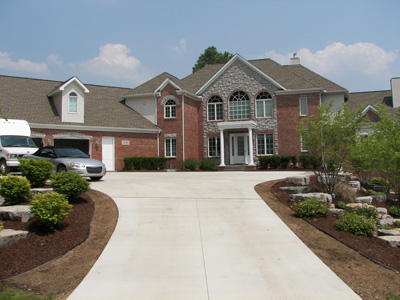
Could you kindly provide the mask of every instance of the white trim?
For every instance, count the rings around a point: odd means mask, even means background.
[[[192,99],[196,101],[199,101],[200,102],[204,99],[200,96],[198,96],[185,90],[179,90],[176,92],[178,96],[179,95],[187,96]]]
[[[168,84],[170,84],[174,87],[179,90],[181,90],[181,88],[175,83],[170,79],[168,78],[166,79],[165,79],[163,83],[157,88],[156,89],[154,92],[155,93],[160,91],[165,88]]]
[[[257,124],[255,121],[235,121],[231,122],[219,122],[217,125],[219,130],[234,129],[255,129]]]
[[[85,86],[78,78],[74,76],[75,77],[73,77],[59,87],[57,88],[47,95],[49,97],[53,96],[53,95],[58,93],[59,92],[64,90],[66,86],[67,86],[74,81],[83,89],[85,93],[90,93],[90,92]]]
[[[281,89],[286,90],[283,86],[274,80],[266,74],[256,67],[249,62],[238,54],[235,54],[228,62],[203,85],[195,94],[198,95],[202,93],[210,85],[223,73],[237,60],[241,61],[242,62],[247,66],[272,83],[276,86]]]
[[[283,91],[279,90],[275,91],[276,95],[286,95],[297,94],[314,93],[321,92],[326,92],[324,89],[320,88],[313,88],[309,89],[301,89],[285,90]]]
[[[140,133],[152,133],[156,134],[161,132],[161,129],[157,130],[158,129],[151,129],[129,128],[111,127],[91,126],[69,125],[47,124],[43,124],[29,123],[29,124],[31,128],[48,129],[56,129],[71,130],[92,131],[96,131],[117,132]]]
[[[369,104],[362,112],[360,117],[365,115],[367,112],[371,110],[371,111],[379,116],[379,112],[371,105]]]

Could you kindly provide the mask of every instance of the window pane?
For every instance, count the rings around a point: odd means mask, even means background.
[[[174,118],[176,117],[176,106],[171,106],[171,117]]]
[[[308,114],[307,109],[307,98],[303,97],[301,98],[300,99],[300,115],[304,116]]]
[[[212,157],[216,157],[220,156],[220,138],[218,137],[209,137],[209,156]]]
[[[258,134],[257,137],[257,151],[258,155],[262,155],[266,154],[265,151],[265,145],[264,134]]]
[[[172,150],[171,148],[172,156],[176,156],[176,139],[171,139],[172,145]]]
[[[215,120],[215,104],[211,103],[209,104],[208,105],[208,119],[211,120]]]
[[[260,118],[265,117],[264,112],[264,105],[263,100],[257,100],[256,102],[257,118]]]
[[[273,138],[273,134],[267,134],[265,135],[266,139],[266,146],[267,154],[274,154],[274,147]]]
[[[272,100],[265,100],[265,117],[272,117]]]
[[[230,99],[229,100],[229,118],[232,120],[242,119],[246,119],[250,118],[250,107],[249,105],[250,103],[248,95],[244,92],[238,91],[231,95]]]
[[[170,139],[166,139],[165,141],[166,145],[166,155],[167,157],[171,156],[171,145],[170,141],[171,141]]]
[[[69,112],[77,112],[77,98],[75,97],[70,97],[69,100]]]
[[[222,103],[218,103],[216,104],[217,120],[223,120],[223,105]]]

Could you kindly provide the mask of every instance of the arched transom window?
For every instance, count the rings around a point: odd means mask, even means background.
[[[169,100],[165,103],[164,108],[165,106],[165,118],[176,118],[176,102],[173,100]]]
[[[256,100],[256,114],[257,118],[261,118],[272,117],[273,113],[273,107],[272,96],[267,92],[262,92],[257,95]]]
[[[248,119],[250,118],[250,104],[249,97],[246,92],[240,91],[236,91],[238,92],[233,93],[230,98],[229,101],[229,119],[231,120]]]
[[[208,101],[208,120],[210,121],[223,120],[223,101],[221,97],[217,96],[212,96]]]

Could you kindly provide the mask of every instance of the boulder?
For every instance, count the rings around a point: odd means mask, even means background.
[[[24,231],[9,229],[2,229],[4,230],[0,231],[0,249],[9,245],[21,239],[26,238],[29,232],[28,231]]]
[[[386,202],[386,195],[371,195],[371,196],[373,200],[374,201],[379,202],[381,203]]]
[[[378,213],[379,214],[383,215],[387,215],[388,214],[388,210],[385,208],[381,207],[377,207],[376,209]]]
[[[379,221],[380,225],[392,225],[394,223],[394,219],[389,215],[380,215],[379,217]]]
[[[292,186],[290,187],[280,187],[280,190],[290,191],[295,194],[311,193],[311,188],[307,186]]]
[[[371,204],[372,202],[372,197],[370,196],[364,196],[362,197],[356,197],[355,200],[356,203],[362,203]]]
[[[365,203],[350,203],[346,205],[346,210],[350,210],[351,211],[355,210],[359,208],[368,209],[372,209],[377,210],[375,209],[377,208],[372,205]]]
[[[378,236],[378,238],[383,240],[387,242],[393,247],[400,247],[400,236]]]
[[[381,236],[400,236],[400,228],[395,228],[392,230],[378,229],[378,235]]]
[[[329,211],[329,212],[333,212],[331,213],[338,215],[342,215],[344,211],[343,209],[334,208],[330,208]]]
[[[306,199],[315,198],[316,198],[325,203],[330,205],[332,202],[332,197],[330,194],[320,193],[306,193],[302,194],[291,194],[289,197],[289,201],[293,202],[298,201],[302,201]]]
[[[357,191],[359,191],[361,189],[361,185],[359,181],[349,181],[348,184],[351,188],[353,188]]]
[[[33,196],[40,193],[42,194],[49,193],[53,193],[53,188],[32,188],[31,191],[32,192],[32,196]]]
[[[8,206],[0,207],[0,219],[5,220],[18,221],[27,222],[35,217],[30,212],[31,205],[14,205],[12,206]]]
[[[307,175],[303,176],[299,176],[287,177],[286,180],[287,183],[290,183],[301,186],[308,185],[309,185],[310,181],[310,177]]]

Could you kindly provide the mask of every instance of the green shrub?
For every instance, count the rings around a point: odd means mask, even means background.
[[[300,161],[305,169],[317,169],[322,165],[322,161],[321,157],[313,155],[307,154],[301,154],[299,158]]]
[[[272,155],[270,156],[261,156],[257,159],[259,159],[259,167],[262,169],[266,169],[270,168],[275,169],[279,167],[281,163],[281,157],[276,155]]]
[[[383,224],[385,225],[381,225],[380,224],[379,229],[386,230],[393,230],[394,228],[387,224]]]
[[[352,233],[356,235],[369,236],[373,236],[376,230],[376,227],[374,219],[352,213],[345,212],[343,215],[341,215],[336,223],[336,228],[343,231]]]
[[[291,161],[291,156],[280,156],[280,167],[284,169],[287,169],[288,166],[290,161]]]
[[[42,295],[31,292],[27,292],[22,290],[18,290],[14,288],[6,288],[0,292],[0,299],[3,300],[17,300],[15,299],[22,300],[52,300],[56,298],[56,294],[52,293],[46,295]]]
[[[2,221],[0,221],[0,231],[2,231],[4,229],[4,225]]]
[[[352,212],[360,216],[366,217],[366,218],[375,220],[375,222],[377,222],[378,216],[378,214],[374,207],[368,208],[359,208],[361,207],[357,208]]]
[[[337,205],[335,206],[340,209],[345,209],[346,207],[346,203],[342,201],[338,201]]]
[[[386,295],[386,300],[400,300],[400,296],[395,295],[395,294],[390,293]]]
[[[389,209],[389,213],[393,216],[398,217],[400,216],[400,207],[396,206],[391,206]]]
[[[32,202],[31,213],[35,216],[37,216],[40,222],[45,226],[51,229],[53,229],[63,220],[67,217],[72,208],[72,205],[70,205],[66,196],[55,192],[51,194],[50,193],[40,194],[42,193],[37,194],[33,197]]]
[[[1,178],[0,181],[1,188],[0,193],[5,199],[5,200],[11,202],[9,203],[15,204],[24,202],[29,199],[31,195],[30,184],[28,180],[24,177],[17,176],[10,174],[6,176]]]
[[[373,185],[384,186],[386,188],[388,187],[388,183],[386,179],[379,177],[370,177],[372,178],[367,178],[366,180],[368,184]]]
[[[326,217],[329,211],[329,206],[324,203],[316,198],[311,198],[300,202],[295,203],[292,207],[295,212],[296,217],[304,218],[321,217]]]
[[[59,172],[52,178],[51,182],[51,186],[55,192],[66,195],[69,200],[76,200],[79,196],[81,194],[89,190],[89,184],[85,178],[81,177],[78,173],[70,171],[64,172]]]
[[[127,170],[133,170],[131,169],[139,170],[144,169],[148,170],[152,170],[165,169],[167,158],[163,157],[125,157],[124,160],[124,169]]]
[[[218,169],[218,166],[215,160],[211,158],[204,158],[200,161],[199,168],[202,170],[210,170],[214,171]]]
[[[334,192],[335,190],[335,195],[339,198],[347,202],[353,203],[354,201],[355,203],[356,196],[356,192],[348,185],[343,182],[341,182],[339,181],[335,186]]]
[[[395,221],[395,225],[399,228],[400,228],[400,221]]]
[[[19,159],[20,164],[19,168],[22,173],[22,175],[26,177],[30,182],[32,187],[43,187],[47,179],[49,179],[54,168],[53,164],[49,162],[44,160],[26,159]]]
[[[367,192],[371,195],[383,195],[387,194],[385,192],[381,192],[375,191],[372,189],[368,189]]]
[[[294,156],[290,156],[290,160],[293,165],[294,169],[296,167],[297,163],[298,159],[297,161],[297,156],[293,155]]]
[[[195,171],[197,169],[198,165],[198,163],[196,159],[192,158],[189,158],[184,160],[183,165],[184,169],[188,169],[192,171]]]

